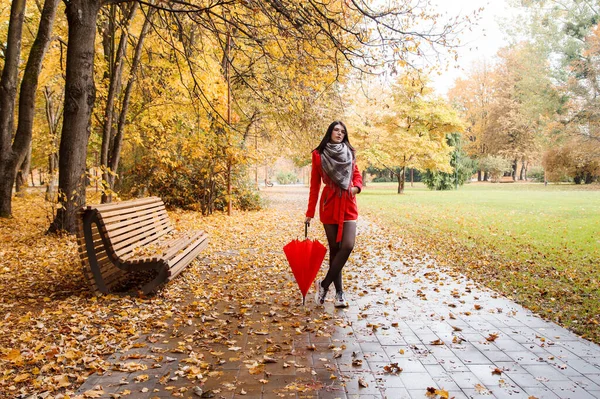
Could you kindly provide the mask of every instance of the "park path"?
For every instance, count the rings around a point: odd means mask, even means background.
[[[244,215],[245,226],[229,225],[225,217],[220,230],[211,231],[212,249],[165,290],[165,296],[156,299],[174,301],[174,322],[140,333],[139,344],[107,359],[112,366],[102,375],[91,375],[77,392],[83,397],[164,398],[171,397],[262,398],[482,398],[600,398],[600,347],[553,323],[545,321],[513,302],[448,269],[441,269],[421,250],[405,247],[399,237],[363,217],[359,221],[356,248],[345,271],[346,289],[351,306],[342,310],[333,308],[331,293],[324,309],[314,306],[311,292],[303,309],[280,247],[300,230],[307,193],[305,187],[275,188],[265,190],[270,202],[269,210]],[[313,227],[312,233],[323,242],[321,229]],[[232,231],[235,239],[225,239],[224,231]],[[181,288],[182,283],[199,289],[190,291]]]

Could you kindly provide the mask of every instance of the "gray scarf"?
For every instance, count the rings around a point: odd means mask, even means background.
[[[344,190],[348,190],[351,181],[353,156],[352,152],[345,142],[337,144],[331,143],[327,143],[321,155],[322,168],[327,175],[333,182]]]

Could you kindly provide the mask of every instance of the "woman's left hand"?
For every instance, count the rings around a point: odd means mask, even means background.
[[[356,187],[351,187],[351,189],[350,189],[353,196],[354,196],[359,193],[359,189]]]

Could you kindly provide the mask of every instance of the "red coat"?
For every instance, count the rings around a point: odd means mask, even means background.
[[[320,153],[315,149],[312,153],[312,166],[310,184],[310,191],[308,205],[306,216],[314,219],[316,205],[322,180],[325,186],[321,195],[319,205],[319,209],[320,221],[324,224],[339,224],[338,232],[336,242],[341,241],[344,221],[356,220],[358,216],[358,210],[356,200],[356,196],[351,194],[350,187],[357,187],[361,192],[362,188],[362,177],[357,167],[356,162],[353,162],[353,172],[351,182],[348,190],[343,190],[332,181],[322,169]]]

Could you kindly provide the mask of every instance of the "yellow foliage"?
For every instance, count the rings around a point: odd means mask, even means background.
[[[355,103],[354,121],[357,125],[361,153],[371,165],[392,170],[407,168],[415,168],[421,170],[435,170],[445,172],[453,171],[450,165],[450,154],[453,149],[447,144],[446,134],[457,132],[462,132],[464,128],[456,113],[444,100],[433,95],[433,91],[428,85],[428,79],[416,72],[407,72],[398,78],[397,83],[390,88],[373,87],[369,98],[361,97]]]

